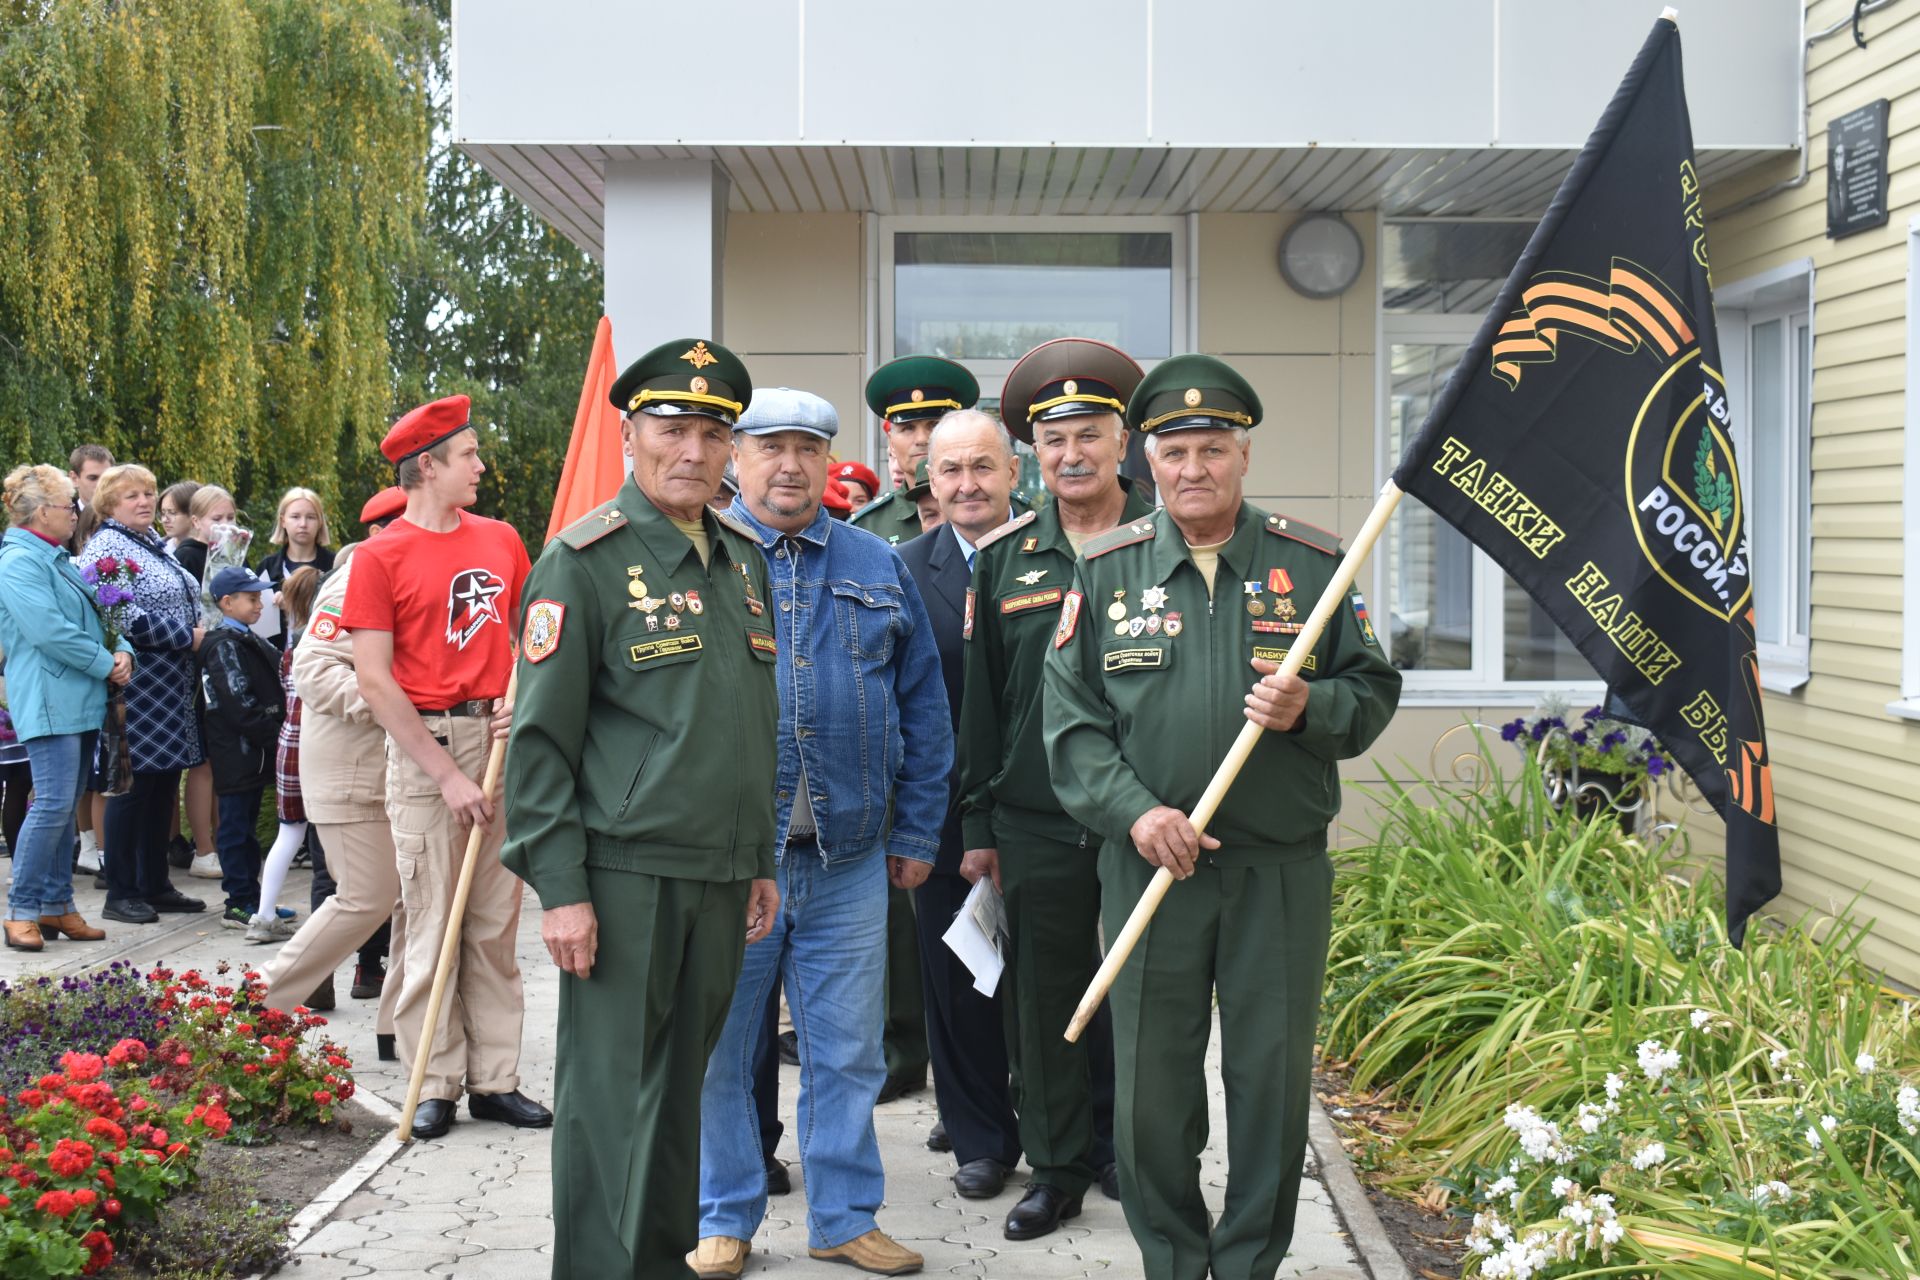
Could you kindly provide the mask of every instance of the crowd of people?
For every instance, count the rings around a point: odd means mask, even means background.
[[[75,907],[72,877],[86,874],[107,894],[101,916],[112,924],[149,925],[168,914],[205,912],[208,903],[175,885],[175,874],[220,881],[220,921],[254,943],[286,942],[297,912],[278,903],[287,872],[302,857],[314,865],[314,908],[333,894],[324,841],[302,814],[298,747],[302,714],[291,670],[316,591],[336,560],[325,504],[312,488],[290,488],[276,505],[267,553],[255,569],[247,566],[253,536],[228,489],[185,480],[162,488],[149,468],[117,461],[103,445],[74,448],[66,466],[19,465],[5,478],[6,533],[0,540],[0,671],[4,679],[4,831],[12,865],[4,943],[14,950],[39,951],[52,939],[99,941],[108,935]],[[384,991],[384,937],[370,936],[355,974],[354,995],[374,999]],[[256,834],[265,794],[272,787],[278,812],[277,838],[264,850]],[[331,970],[299,995],[312,1007],[332,1008]]]
[[[903,356],[873,374],[865,398],[886,429],[889,488],[864,464],[833,459],[838,413],[808,390],[753,387],[745,362],[717,342],[686,338],[648,351],[610,389],[631,471],[616,495],[564,528],[532,563],[514,529],[473,511],[485,462],[462,395],[424,404],[398,419],[381,445],[397,481],[361,512],[369,537],[335,553],[321,499],[292,489],[275,512],[272,555],[249,570],[231,495],[212,486],[157,488],[149,472],[76,450],[70,470],[22,466],[6,479],[10,526],[0,547],[0,645],[33,796],[16,843],[7,945],[100,935],[73,908],[74,821],[88,787],[110,791],[101,844],[111,921],[202,909],[168,880],[182,772],[210,765],[204,810],[186,786],[187,831],[212,831],[227,921],[279,949],[267,971],[271,1004],[309,1003],[351,953],[390,940],[376,1048],[424,1070],[414,1136],[446,1134],[464,1096],[472,1118],[553,1132],[554,1277],[742,1275],[770,1196],[795,1193],[779,1144],[778,1062],[798,1063],[797,1141],[811,1256],[887,1276],[920,1271],[925,1259],[880,1227],[886,1187],[873,1110],[931,1082],[958,1195],[997,1198],[1024,1158],[1031,1172],[1003,1221],[1009,1240],[1037,1240],[1077,1215],[1092,1189],[1120,1201],[1153,1280],[1272,1277],[1288,1249],[1303,1162],[1313,1033],[1332,906],[1326,830],[1340,803],[1336,764],[1363,751],[1391,717],[1399,687],[1357,596],[1327,619],[1296,676],[1280,669],[1337,565],[1337,538],[1244,501],[1258,397],[1237,371],[1207,356],[1176,356],[1147,373],[1112,345],[1075,337],[1042,344],[1014,366],[992,417],[966,368],[935,356]],[[513,947],[528,886],[561,984],[553,1110],[521,1093],[522,980]],[[1061,1035],[1103,952],[1158,869],[1180,881],[1086,1037]],[[1230,1170],[1224,1212],[1208,1214],[1197,1175],[1207,1132],[1204,1057],[1216,1010],[1222,1029]],[[1003,974],[984,985],[944,940],[957,918],[998,897]],[[294,931],[277,906],[286,867],[299,848],[325,852],[337,889]],[[1245,722],[1266,731],[1205,835],[1186,818]],[[106,561],[138,563],[128,607],[101,626],[98,582],[118,579]],[[1017,439],[1032,446],[1048,496],[1032,510],[1019,500]],[[1143,435],[1158,501],[1121,471],[1134,432]],[[460,929],[436,1024],[425,1016],[447,929]],[[461,919],[452,920],[462,858],[476,829],[480,849]],[[280,820],[270,851],[253,836],[269,784]],[[504,740],[504,786],[489,792],[487,761]],[[103,742],[119,736],[131,760],[117,771]]]

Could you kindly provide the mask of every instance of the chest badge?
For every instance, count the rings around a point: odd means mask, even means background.
[[[686,593],[686,606],[688,611],[696,616],[704,613],[704,605],[698,590],[691,590]]]
[[[1119,589],[1114,592],[1114,601],[1108,606],[1107,613],[1109,619],[1122,623],[1127,617],[1129,612],[1124,602],[1126,593],[1125,589]]]
[[[664,616],[664,626],[669,631],[676,631],[680,629],[681,623],[681,617],[677,614],[669,614]]]
[[[1267,606],[1263,601],[1257,598],[1250,598],[1245,607],[1248,614],[1254,617],[1264,616],[1267,611]]]
[[[1168,597],[1168,590],[1163,586],[1156,585],[1145,589],[1142,593],[1142,607],[1150,611],[1156,612],[1165,607]]]
[[[1291,622],[1297,613],[1297,607],[1289,597],[1283,596],[1275,601],[1274,612],[1277,618],[1284,622]]]
[[[684,593],[676,591],[670,593],[668,599],[674,613],[678,614],[686,610],[687,598]]]
[[[1038,541],[1037,536],[1028,536],[1023,541],[1021,548],[1022,553],[1029,553],[1038,549]]]
[[[1270,569],[1268,577],[1268,590],[1277,595],[1284,595],[1290,593],[1294,588],[1290,575],[1284,568],[1275,567]]]
[[[1144,632],[1150,636],[1159,634],[1163,625],[1163,617],[1158,613],[1151,613],[1144,620]]]
[[[1165,614],[1164,630],[1168,637],[1177,637],[1183,629],[1184,625],[1182,614],[1176,610]]]
[[[1016,580],[1024,585],[1031,586],[1035,585],[1047,574],[1048,570],[1044,568],[1039,568],[1016,576]]]
[[[1136,638],[1143,634],[1146,628],[1146,621],[1144,617],[1136,615],[1129,620],[1126,626],[1127,634]]]

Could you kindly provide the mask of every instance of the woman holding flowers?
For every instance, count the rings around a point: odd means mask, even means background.
[[[39,952],[46,934],[87,941],[106,937],[78,913],[72,894],[70,851],[75,837],[74,809],[92,758],[95,734],[106,711],[108,683],[126,686],[134,672],[133,647],[123,639],[109,643],[91,590],[64,551],[79,512],[75,487],[61,468],[44,465],[16,467],[4,480],[4,502],[10,527],[0,539],[0,650],[5,652],[8,701],[15,732],[27,748],[35,792],[16,848],[4,930],[6,947]]]
[[[109,799],[106,810],[108,899],[103,915],[124,923],[153,923],[159,912],[199,912],[205,903],[178,892],[169,881],[166,845],[181,771],[205,762],[195,707],[195,654],[205,634],[200,626],[200,586],[165,549],[154,528],[158,497],[153,473],[133,463],[109,468],[96,489],[94,505],[104,519],[80,558],[91,568],[105,558],[134,564],[132,599],[119,607],[138,662],[126,692],[126,734],[132,773],[131,789]]]

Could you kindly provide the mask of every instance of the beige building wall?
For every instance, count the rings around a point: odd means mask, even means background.
[[[1920,9],[1898,5],[1864,19],[1869,46],[1861,51],[1844,32],[1812,48],[1809,71],[1809,182],[1708,223],[1714,280],[1718,290],[1781,264],[1810,257],[1814,264],[1811,680],[1793,694],[1769,694],[1765,703],[1784,866],[1784,914],[1837,909],[1851,903],[1878,923],[1864,951],[1870,960],[1909,984],[1920,978],[1920,725],[1885,711],[1901,695],[1903,478],[1907,335],[1907,231],[1920,199]],[[1891,217],[1887,226],[1836,241],[1826,238],[1827,121],[1882,97],[1891,99],[1889,153]],[[1708,209],[1725,208],[1796,173],[1797,161],[1787,159],[1706,193]],[[1817,0],[1806,7],[1806,30],[1816,31],[1852,14],[1847,0]]]

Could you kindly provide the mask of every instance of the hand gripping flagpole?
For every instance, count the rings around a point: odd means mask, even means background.
[[[415,1050],[408,1088],[395,1136],[402,1144],[412,1141],[412,1127],[428,1063],[434,1049],[439,1016],[454,959],[458,951],[464,916],[480,851],[486,836],[486,827],[475,823],[471,829],[453,900],[450,907],[421,1034]],[[497,738],[492,741],[482,782],[483,794],[494,804],[504,763],[507,741]],[[509,682],[504,704],[511,706],[516,696],[518,670],[516,665]]]
[[[1278,674],[1295,676],[1313,650],[1332,615],[1340,607],[1358,571],[1404,494],[1391,480],[1384,485],[1374,507],[1288,651]],[[1117,937],[1112,940],[1103,963],[1082,998],[1065,1034],[1066,1041],[1076,1041],[1096,1012],[1175,878],[1164,866],[1158,870]],[[1265,730],[1250,720],[1244,725],[1189,818],[1197,834],[1203,834]]]

